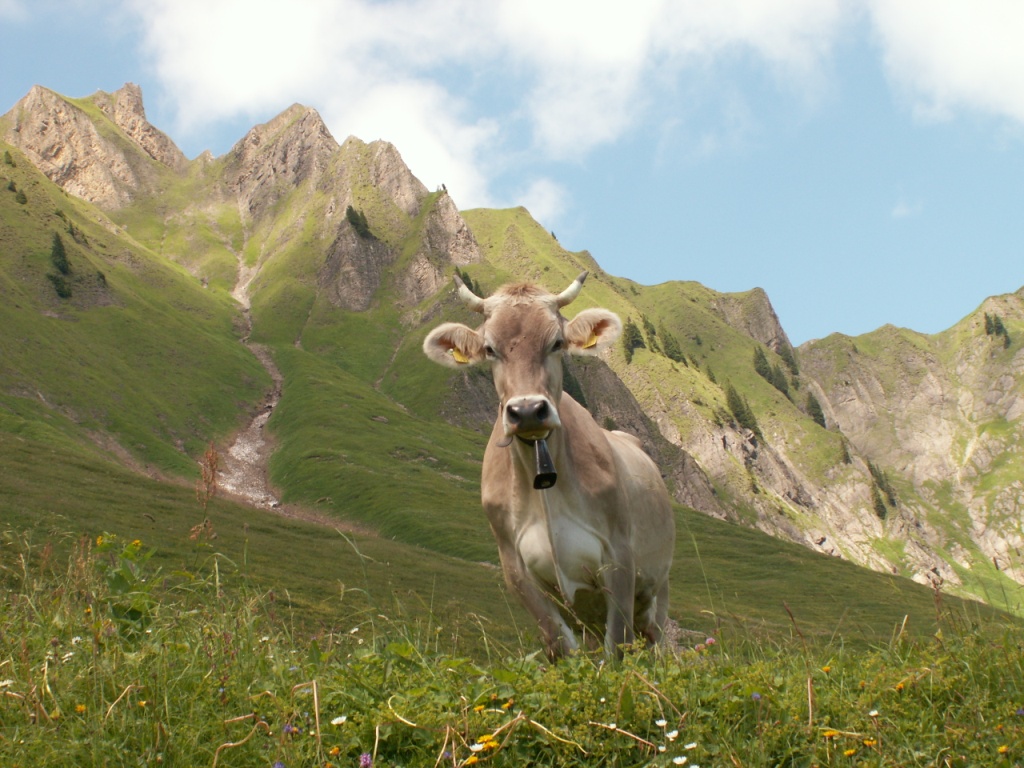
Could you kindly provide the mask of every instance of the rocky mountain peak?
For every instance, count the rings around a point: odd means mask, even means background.
[[[177,146],[163,133],[155,128],[147,121],[144,108],[141,88],[135,83],[126,83],[122,88],[112,93],[99,91],[91,97],[92,101],[119,127],[152,158],[178,171],[182,171],[188,163],[187,159]]]
[[[777,352],[791,344],[765,291],[760,288],[755,288],[747,292],[736,294],[723,294],[713,302],[711,307],[726,323],[753,339],[762,343]]]
[[[378,140],[370,143],[371,155],[371,182],[393,200],[398,207],[411,217],[419,213],[421,203],[429,191],[413,174],[405,163],[396,147],[390,143],[382,140]]]
[[[149,187],[157,171],[147,163],[153,159],[178,171],[188,162],[174,144],[146,121],[138,86],[128,85],[113,94],[97,93],[92,100],[120,131],[122,140],[108,131],[101,131],[93,118],[79,105],[45,88],[36,85],[0,121],[0,129],[5,140],[17,147],[52,181],[69,193],[109,209],[119,208],[130,202],[140,190]]]
[[[326,170],[331,158],[340,147],[317,111],[295,103],[275,118],[250,130],[231,150],[227,183],[237,192],[242,210],[247,212],[254,219],[260,219],[283,194],[308,180],[318,180]]]

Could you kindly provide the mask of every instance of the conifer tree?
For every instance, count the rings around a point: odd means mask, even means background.
[[[624,326],[622,338],[623,349],[627,363],[631,363],[633,356],[633,352],[636,348],[645,347],[643,336],[639,328],[630,316],[627,320]]]
[[[807,412],[814,422],[823,428],[826,428],[826,420],[820,403],[812,393],[808,391],[806,404]]]
[[[669,359],[687,365],[686,358],[675,336],[668,332],[663,325],[659,325],[658,334],[660,338],[664,353]]]
[[[53,265],[62,275],[66,275],[70,273],[70,264],[68,260],[63,242],[59,234],[55,232],[53,238],[51,249],[51,261]]]

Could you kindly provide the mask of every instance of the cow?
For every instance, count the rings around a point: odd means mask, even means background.
[[[456,369],[489,361],[500,406],[483,458],[481,500],[497,545],[506,585],[537,621],[547,656],[553,661],[581,648],[601,642],[608,658],[621,658],[623,646],[632,646],[640,635],[651,645],[661,642],[668,611],[669,572],[674,548],[675,526],[670,499],[658,467],[632,435],[600,428],[588,411],[563,390],[563,354],[598,355],[615,342],[623,330],[619,317],[607,309],[589,308],[567,321],[559,311],[577,297],[588,274],[584,272],[558,296],[530,283],[505,285],[487,299],[478,297],[455,275],[459,297],[485,319],[477,329],[451,321],[435,328],[425,339],[422,349],[431,360]]]

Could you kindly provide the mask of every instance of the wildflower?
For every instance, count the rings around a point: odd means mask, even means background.
[[[872,718],[876,718],[880,715],[877,709],[872,709],[867,715]]]
[[[92,610],[91,606],[86,606],[84,611],[86,615],[91,615],[92,611]]]
[[[655,723],[658,727],[665,728],[667,724],[667,720],[663,718],[656,721],[655,722]]]
[[[1024,707],[1021,707],[1016,710],[1015,714],[1020,717],[1024,717]]]
[[[98,546],[102,546],[104,539],[103,535],[98,535],[96,541],[96,545]]]
[[[150,703],[148,700],[142,700],[138,701],[138,707],[143,708],[147,707]]]
[[[329,756],[336,757],[341,753],[341,748],[338,746],[334,746],[328,751]]]
[[[895,691],[899,692],[903,691],[905,686],[903,682],[899,682],[895,687]]]
[[[503,704],[502,705],[502,709],[507,710],[511,709],[514,703],[514,699],[509,699]]]
[[[752,700],[756,701],[756,702],[761,700],[761,694],[757,692],[753,692],[751,696]]]
[[[695,749],[697,747],[697,743],[696,742],[692,742],[685,745],[684,749],[688,751]]]
[[[839,735],[838,731],[833,730],[825,731],[823,735],[825,739],[832,739]]]
[[[1004,755],[1008,753],[1009,751],[1009,746],[1007,745],[1000,745],[997,750],[999,754]]]
[[[705,645],[709,647],[715,645],[717,641],[712,637],[708,637],[705,641]]]
[[[13,685],[15,681],[12,679],[6,679],[0,682],[0,688],[4,688],[9,687]]]
[[[71,640],[72,645],[77,645],[81,643],[82,639],[80,636],[73,636]]]
[[[674,741],[678,737],[679,733],[678,730],[673,730],[665,734],[666,738],[670,741]]]
[[[847,757],[851,757],[856,754],[856,749],[850,748],[849,748],[845,750],[843,754]]]
[[[473,707],[474,712],[481,712],[485,709],[485,705],[481,704],[479,704]]]
[[[281,761],[275,761],[272,766],[272,768],[286,768],[285,764]]]
[[[343,724],[347,721],[347,716],[342,715],[337,717],[336,717],[331,720],[331,724],[335,726],[339,726]]]
[[[821,668],[821,671],[825,673],[826,674],[830,674],[831,670],[832,669],[830,665],[826,665]]]
[[[472,765],[478,762],[479,758],[475,755],[471,755],[464,761],[463,765]]]
[[[484,744],[478,742],[469,746],[470,751],[474,753],[481,752],[484,748]]]
[[[874,739],[864,739],[863,742],[864,746],[869,747],[873,747],[877,745],[877,741]]]
[[[673,758],[672,763],[675,765],[683,765],[687,762],[687,758],[684,756],[677,756]]]
[[[371,768],[373,763],[373,759],[371,753],[363,753],[360,755],[359,768]]]
[[[141,548],[142,544],[141,540],[137,539],[136,539],[131,542],[131,546],[134,548]]]
[[[667,751],[667,747],[664,745],[659,745],[657,748],[659,752],[659,753],[663,753]]]
[[[82,704],[76,704],[75,709],[76,713],[81,714],[86,713],[87,709],[86,705]]]

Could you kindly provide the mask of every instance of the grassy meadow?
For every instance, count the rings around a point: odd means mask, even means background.
[[[1019,766],[1024,749],[1024,630],[959,607],[938,612],[933,634],[914,634],[902,623],[868,646],[852,647],[839,638],[808,638],[793,620],[791,633],[762,634],[728,625],[662,652],[634,651],[615,665],[582,654],[550,665],[528,640],[498,641],[479,623],[474,653],[452,644],[447,612],[435,605],[419,623],[374,604],[354,612],[339,627],[311,629],[201,536],[195,538],[196,557],[177,570],[162,566],[148,542],[107,533],[62,540],[7,528],[0,535],[0,762],[6,766],[76,765],[131,766],[523,766]]]

